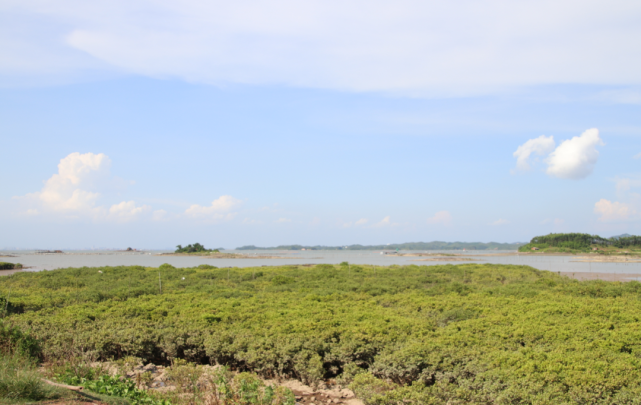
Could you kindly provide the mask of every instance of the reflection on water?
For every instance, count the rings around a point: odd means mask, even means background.
[[[160,256],[161,251],[139,252],[92,251],[72,251],[61,254],[38,254],[34,252],[19,251],[11,252],[3,251],[0,255],[12,255],[16,257],[0,257],[0,261],[21,263],[32,271],[49,270],[58,268],[133,265],[156,267],[166,262],[177,267],[193,267],[202,264],[209,264],[219,267],[241,267],[298,264],[316,264],[325,263],[336,264],[345,261],[354,264],[368,264],[384,266],[391,265],[426,265],[476,263],[486,263],[528,265],[538,269],[567,273],[596,273],[641,275],[641,263],[617,263],[579,262],[577,256],[556,256],[520,255],[513,251],[420,251],[432,254],[438,253],[464,255],[472,260],[468,262],[430,261],[420,261],[423,257],[399,256],[383,254],[379,251],[262,251],[224,251],[230,253],[282,256],[282,259],[214,259],[202,257]],[[419,253],[416,251],[403,251],[400,253]]]

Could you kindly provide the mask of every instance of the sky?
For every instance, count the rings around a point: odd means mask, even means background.
[[[641,233],[641,52],[641,1],[416,1],[313,1],[93,0],[3,0],[0,4],[0,236],[0,248],[52,249],[117,248],[166,248],[198,242],[208,247],[374,244],[432,241],[527,242],[534,236],[555,232],[583,232],[605,236]]]

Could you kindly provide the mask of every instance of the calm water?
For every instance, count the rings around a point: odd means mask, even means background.
[[[378,251],[264,251],[224,251],[247,254],[282,256],[282,259],[213,259],[200,257],[160,256],[160,251],[140,252],[86,251],[71,251],[60,254],[39,254],[34,252],[20,251],[11,252],[3,251],[0,255],[12,254],[16,257],[0,257],[0,261],[19,263],[29,267],[29,271],[51,270],[56,268],[132,265],[140,265],[148,267],[157,267],[165,262],[178,267],[191,267],[203,264],[209,264],[219,267],[238,267],[267,266],[293,264],[315,264],[324,263],[335,264],[345,261],[355,264],[369,264],[385,266],[394,264],[403,265],[414,264],[418,265],[459,264],[467,262],[453,262],[417,261],[422,257],[395,257],[382,254]],[[472,263],[488,263],[528,265],[541,270],[568,272],[620,273],[641,275],[641,263],[594,263],[575,262],[576,257],[568,256],[550,256],[514,255],[514,251],[478,251],[474,252],[450,251],[430,251],[427,253],[463,253],[471,255]],[[493,256],[498,253],[511,254],[504,256]]]

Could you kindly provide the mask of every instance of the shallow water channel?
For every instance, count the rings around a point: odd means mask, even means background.
[[[69,251],[62,253],[39,253],[32,251],[1,251],[0,255],[9,255],[13,257],[0,257],[0,261],[21,263],[31,271],[51,270],[56,268],[137,265],[149,267],[157,267],[164,263],[168,263],[177,267],[191,267],[203,264],[209,264],[219,267],[239,267],[268,266],[294,264],[318,264],[323,263],[336,264],[346,261],[352,264],[367,264],[384,266],[393,265],[426,265],[476,263],[486,263],[528,265],[538,269],[570,274],[577,273],[587,275],[583,278],[599,278],[600,273],[624,279],[641,279],[641,263],[629,262],[617,263],[581,262],[580,256],[520,255],[513,251],[400,251],[405,253],[455,254],[457,258],[471,259],[467,261],[457,261],[441,260],[436,256],[398,256],[379,251],[261,251],[224,251],[228,253],[237,253],[245,255],[266,255],[283,257],[276,259],[220,259],[201,257],[163,256],[161,251],[131,252],[103,251]],[[431,259],[426,262],[421,259]]]

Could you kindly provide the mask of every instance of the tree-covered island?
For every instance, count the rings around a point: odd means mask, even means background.
[[[520,247],[518,252],[557,253],[567,253],[571,254],[588,253],[606,255],[636,255],[641,254],[641,236],[627,235],[615,236],[607,239],[597,235],[593,235],[582,233],[553,233],[547,235],[534,237],[529,243]]]

